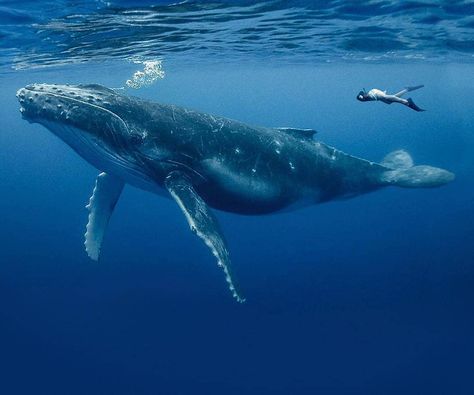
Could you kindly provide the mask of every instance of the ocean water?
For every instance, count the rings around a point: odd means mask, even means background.
[[[229,1],[197,2],[29,0],[0,2],[0,224],[0,394],[170,394],[259,394],[474,394],[474,330],[474,3],[470,1],[277,1],[271,2]],[[435,189],[388,188],[349,200],[326,203],[287,213],[263,216],[243,216],[215,211],[230,248],[234,269],[248,301],[240,305],[233,300],[209,250],[190,232],[186,220],[174,202],[128,186],[120,198],[107,232],[100,263],[89,260],[82,246],[87,216],[86,206],[98,172],[43,126],[25,122],[20,113],[15,91],[32,82],[61,83],[97,83],[158,102],[175,104],[257,125],[313,128],[319,131],[315,138],[356,156],[378,161],[395,149],[406,149],[417,163],[442,167],[456,174],[455,181]],[[418,113],[398,104],[360,103],[355,98],[360,89],[380,88],[393,92],[418,83],[426,86],[410,95],[426,112]],[[148,66],[148,74],[135,74]]]

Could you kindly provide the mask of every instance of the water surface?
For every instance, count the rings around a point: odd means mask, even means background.
[[[0,392],[7,394],[365,394],[473,394],[474,208],[474,156],[473,3],[465,1],[427,2],[404,1],[330,2],[155,2],[51,1],[0,2],[0,117],[0,192],[2,207],[0,234]],[[127,186],[118,204],[104,244],[101,263],[90,262],[82,248],[87,203],[98,172],[44,128],[21,120],[15,90],[31,82],[68,83],[98,83],[153,100],[181,105],[259,125],[313,128],[318,130],[317,138],[349,153],[376,161],[395,149],[407,149],[417,164],[440,166],[456,173],[456,181],[442,188],[429,190],[386,189],[354,199],[271,216],[249,217],[216,212],[231,249],[234,266],[248,302],[241,306],[233,301],[211,254],[191,232],[175,203]],[[357,102],[354,97],[361,88],[397,89],[421,83],[426,85],[412,96],[427,112],[419,114],[402,106]],[[162,61],[165,76],[137,90],[126,87],[126,81],[144,65],[132,61]]]

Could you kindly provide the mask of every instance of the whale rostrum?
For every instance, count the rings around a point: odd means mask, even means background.
[[[248,215],[261,215],[334,200],[350,198],[388,186],[412,188],[425,188],[441,186],[454,179],[454,175],[448,171],[430,166],[415,166],[407,151],[399,150],[391,153],[379,164],[349,155],[314,139],[315,130],[309,129],[251,126],[240,122],[171,105],[160,104],[122,94],[97,84],[71,85],[31,84],[17,92],[21,113],[26,120],[43,125],[65,142],[84,159],[100,171],[88,205],[89,215],[85,240],[86,251],[92,259],[98,260],[107,225],[125,184],[172,198],[182,211],[191,229],[209,247],[223,271],[230,290],[237,301],[243,302],[244,298],[232,273],[229,252],[215,216],[210,208]]]

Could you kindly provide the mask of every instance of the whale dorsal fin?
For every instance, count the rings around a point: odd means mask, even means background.
[[[165,185],[173,198],[179,206],[184,214],[192,231],[203,240],[210,249],[217,260],[218,264],[224,271],[227,283],[234,298],[239,302],[244,302],[245,300],[240,294],[236,286],[231,270],[231,263],[227,247],[224,239],[219,228],[217,220],[206,204],[194,189],[190,179],[183,173],[179,171],[174,171],[166,177]]]
[[[278,128],[273,128],[275,129],[289,134],[293,136],[297,136],[306,139],[312,140],[317,131],[313,129],[306,129],[287,127],[276,127]]]
[[[107,226],[113,211],[124,186],[124,182],[120,179],[114,176],[102,172],[97,178],[93,193],[86,207],[89,211],[88,221],[85,236],[85,248],[87,253],[90,258],[97,261],[99,259],[101,246]]]

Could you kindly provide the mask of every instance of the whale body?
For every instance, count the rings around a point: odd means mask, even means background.
[[[230,289],[237,302],[245,301],[232,274],[229,253],[215,216],[210,208],[248,215],[261,215],[333,200],[350,198],[388,186],[415,188],[427,188],[440,186],[452,180],[455,176],[448,171],[430,166],[414,166],[410,155],[402,150],[391,152],[380,164],[349,155],[314,139],[315,130],[309,129],[260,127],[171,105],[160,104],[122,94],[97,84],[70,85],[31,84],[17,92],[21,113],[26,120],[44,125],[100,172],[88,205],[89,215],[85,240],[86,251],[92,259],[98,260],[103,239],[111,215],[123,188],[127,184],[174,199],[183,212],[191,228],[209,247],[224,271]]]

